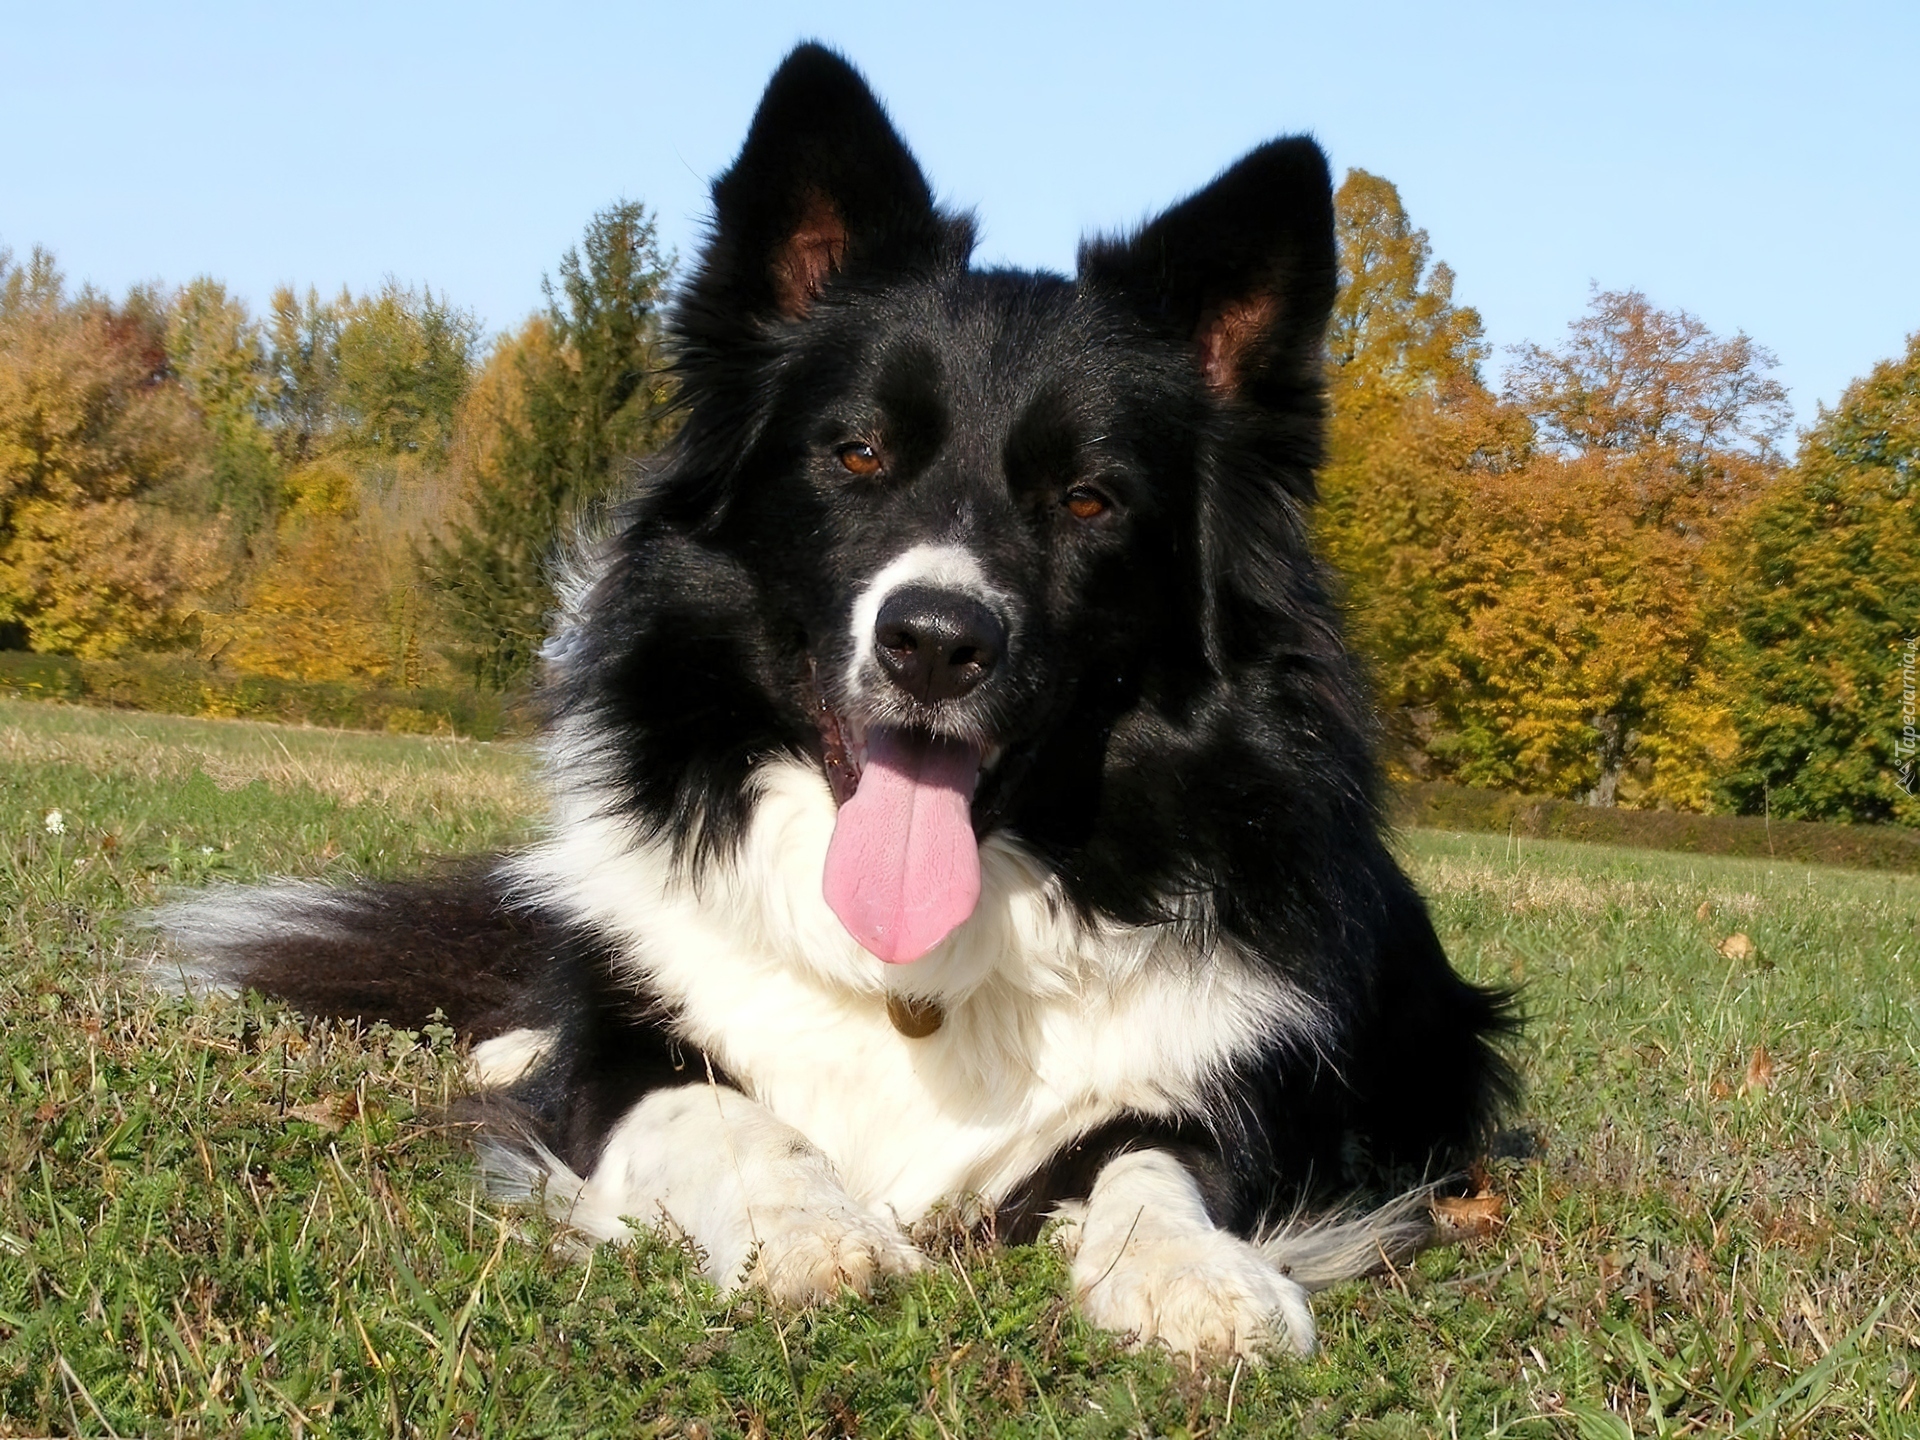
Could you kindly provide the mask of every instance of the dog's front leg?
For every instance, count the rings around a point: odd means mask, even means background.
[[[857,1203],[838,1181],[827,1158],[800,1133],[736,1089],[710,1083],[652,1092],[633,1107],[612,1130],[598,1163],[561,1213],[592,1233],[618,1238],[617,1216],[648,1223],[666,1222],[692,1240],[702,1255],[704,1272],[724,1286],[755,1285],[782,1303],[803,1304],[827,1300],[847,1288],[865,1294],[879,1275],[917,1270],[925,1261],[894,1225]]]
[[[1177,1351],[1217,1350],[1251,1355],[1263,1347],[1282,1346],[1304,1354],[1314,1349],[1314,1327],[1305,1289],[1285,1275],[1252,1244],[1212,1223],[1193,1175],[1181,1161],[1165,1151],[1145,1150],[1121,1154],[1101,1170],[1084,1205],[1065,1209],[1071,1222],[1060,1237],[1074,1252],[1071,1275],[1086,1318],[1101,1328],[1133,1334],[1140,1343],[1160,1341]]]

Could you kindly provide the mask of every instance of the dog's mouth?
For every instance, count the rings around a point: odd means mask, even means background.
[[[914,727],[866,723],[838,713],[815,689],[813,704],[822,744],[823,768],[839,808],[826,859],[822,890],[830,907],[861,946],[886,963],[904,964],[925,955],[972,915],[980,892],[980,861],[972,804],[982,773],[999,758],[998,749]]]

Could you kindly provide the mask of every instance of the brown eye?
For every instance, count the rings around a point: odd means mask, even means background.
[[[1105,495],[1090,486],[1078,485],[1068,491],[1065,498],[1066,508],[1074,518],[1084,521],[1094,520],[1107,513],[1111,507],[1111,503]]]
[[[863,442],[852,442],[839,447],[835,454],[842,466],[851,474],[862,477],[869,477],[878,473],[882,467],[880,456],[872,446]]]

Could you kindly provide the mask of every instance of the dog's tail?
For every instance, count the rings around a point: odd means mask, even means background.
[[[1425,1187],[1408,1192],[1372,1210],[1343,1212],[1284,1222],[1257,1237],[1255,1243],[1264,1256],[1309,1292],[1399,1266],[1438,1238],[1430,1212],[1436,1189]]]
[[[340,889],[304,882],[216,889],[164,906],[149,917],[168,943],[147,965],[152,982],[176,990],[236,992],[252,988],[316,1017],[355,1019],[416,1029],[437,1019],[474,1043],[523,1028],[543,1029],[563,1012],[571,986],[567,927],[539,910],[509,899],[493,869],[476,867],[429,879]]]

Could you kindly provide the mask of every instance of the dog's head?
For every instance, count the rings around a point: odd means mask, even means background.
[[[1320,149],[1301,137],[1267,144],[1129,237],[1085,244],[1078,277],[968,269],[971,224],[935,207],[927,182],[860,76],[828,50],[802,46],[773,76],[739,158],[714,186],[714,228],[674,320],[687,419],[666,481],[647,499],[644,526],[724,559],[767,636],[752,662],[789,696],[843,808],[825,878],[830,901],[866,946],[886,959],[913,959],[967,914],[978,875],[974,836],[1007,825],[1044,848],[1083,844],[1099,810],[1102,775],[1124,761],[1128,726],[1200,726],[1249,665],[1330,644],[1300,526],[1321,432],[1321,338],[1336,286],[1330,184]]]

